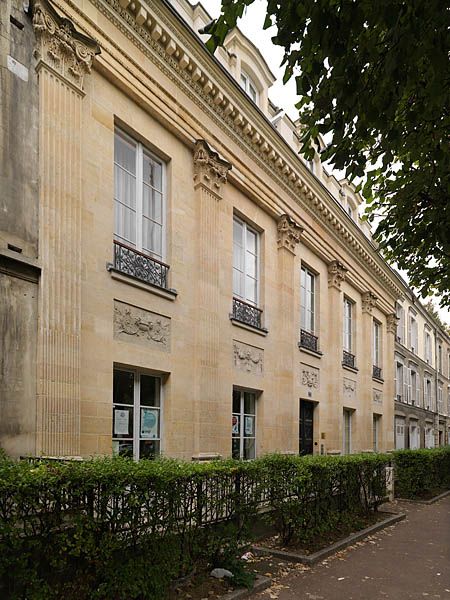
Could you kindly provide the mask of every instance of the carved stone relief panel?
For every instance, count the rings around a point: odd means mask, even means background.
[[[306,387],[309,391],[318,390],[320,386],[320,373],[319,369],[303,363],[301,363],[300,368],[300,384]]]
[[[382,404],[383,400],[383,395],[382,391],[377,389],[373,389],[373,402],[377,404]]]
[[[355,401],[356,393],[356,381],[344,377],[343,380],[343,392],[344,400],[351,402]]]
[[[264,350],[235,340],[233,342],[233,363],[235,368],[255,375],[263,375]]]
[[[149,346],[169,353],[170,349],[171,327],[170,318],[115,300],[114,303],[114,338],[123,341],[137,343],[145,346]]]

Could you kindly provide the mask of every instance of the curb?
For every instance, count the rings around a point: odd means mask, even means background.
[[[270,586],[272,582],[270,578],[261,575],[257,575],[252,589],[243,588],[239,588],[221,596],[219,600],[242,600],[249,597],[255,593],[262,591],[266,589]]]
[[[450,495],[450,490],[448,490],[434,497],[429,500],[411,499],[403,498],[399,497],[395,499],[402,502],[407,502],[415,504],[419,504],[430,505],[440,500],[449,495]]]
[[[253,546],[252,550],[257,555],[265,556],[270,555],[278,557],[290,562],[299,562],[311,566],[319,562],[338,551],[347,547],[376,532],[405,519],[406,513],[385,513],[390,515],[386,519],[351,535],[321,550],[309,555],[304,555],[296,553],[266,548],[258,546]]]

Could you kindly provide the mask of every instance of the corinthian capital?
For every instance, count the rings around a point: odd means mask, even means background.
[[[278,248],[285,248],[295,254],[296,245],[299,243],[303,228],[296,223],[289,215],[283,214],[279,219],[277,224],[278,236],[277,242],[278,244]]]
[[[375,306],[378,299],[376,295],[369,291],[368,291],[362,294],[362,312],[365,313],[372,314],[372,311]]]
[[[195,188],[201,185],[220,198],[222,197],[222,189],[227,180],[227,176],[228,172],[231,168],[231,164],[219,157],[219,155],[209,147],[205,140],[197,140],[194,149],[194,178]]]
[[[35,0],[33,8],[33,25],[36,36],[37,44],[34,53],[38,61],[37,70],[44,64],[82,92],[83,88],[83,78],[86,73],[90,73],[93,59],[95,55],[100,53],[100,49],[96,41],[78,32],[70,20],[59,15],[55,9],[48,0]]]
[[[396,314],[394,313],[390,313],[392,314],[387,315],[387,332],[396,335],[397,331],[397,324],[399,319],[398,319]]]
[[[329,287],[334,287],[340,290],[342,281],[344,281],[348,270],[339,260],[335,260],[328,264],[328,283]]]

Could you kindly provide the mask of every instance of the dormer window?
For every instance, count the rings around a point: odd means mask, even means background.
[[[246,73],[242,71],[241,74],[241,78],[240,82],[243,89],[252,100],[257,104],[258,98],[258,94],[256,86],[250,77]]]

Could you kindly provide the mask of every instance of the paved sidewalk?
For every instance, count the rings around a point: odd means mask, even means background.
[[[450,600],[450,495],[433,505],[421,505],[397,502],[395,508],[408,514],[406,519],[331,557],[310,569],[298,565],[286,576],[274,584],[272,588],[255,596],[259,600],[366,600],[428,600],[437,599]]]

